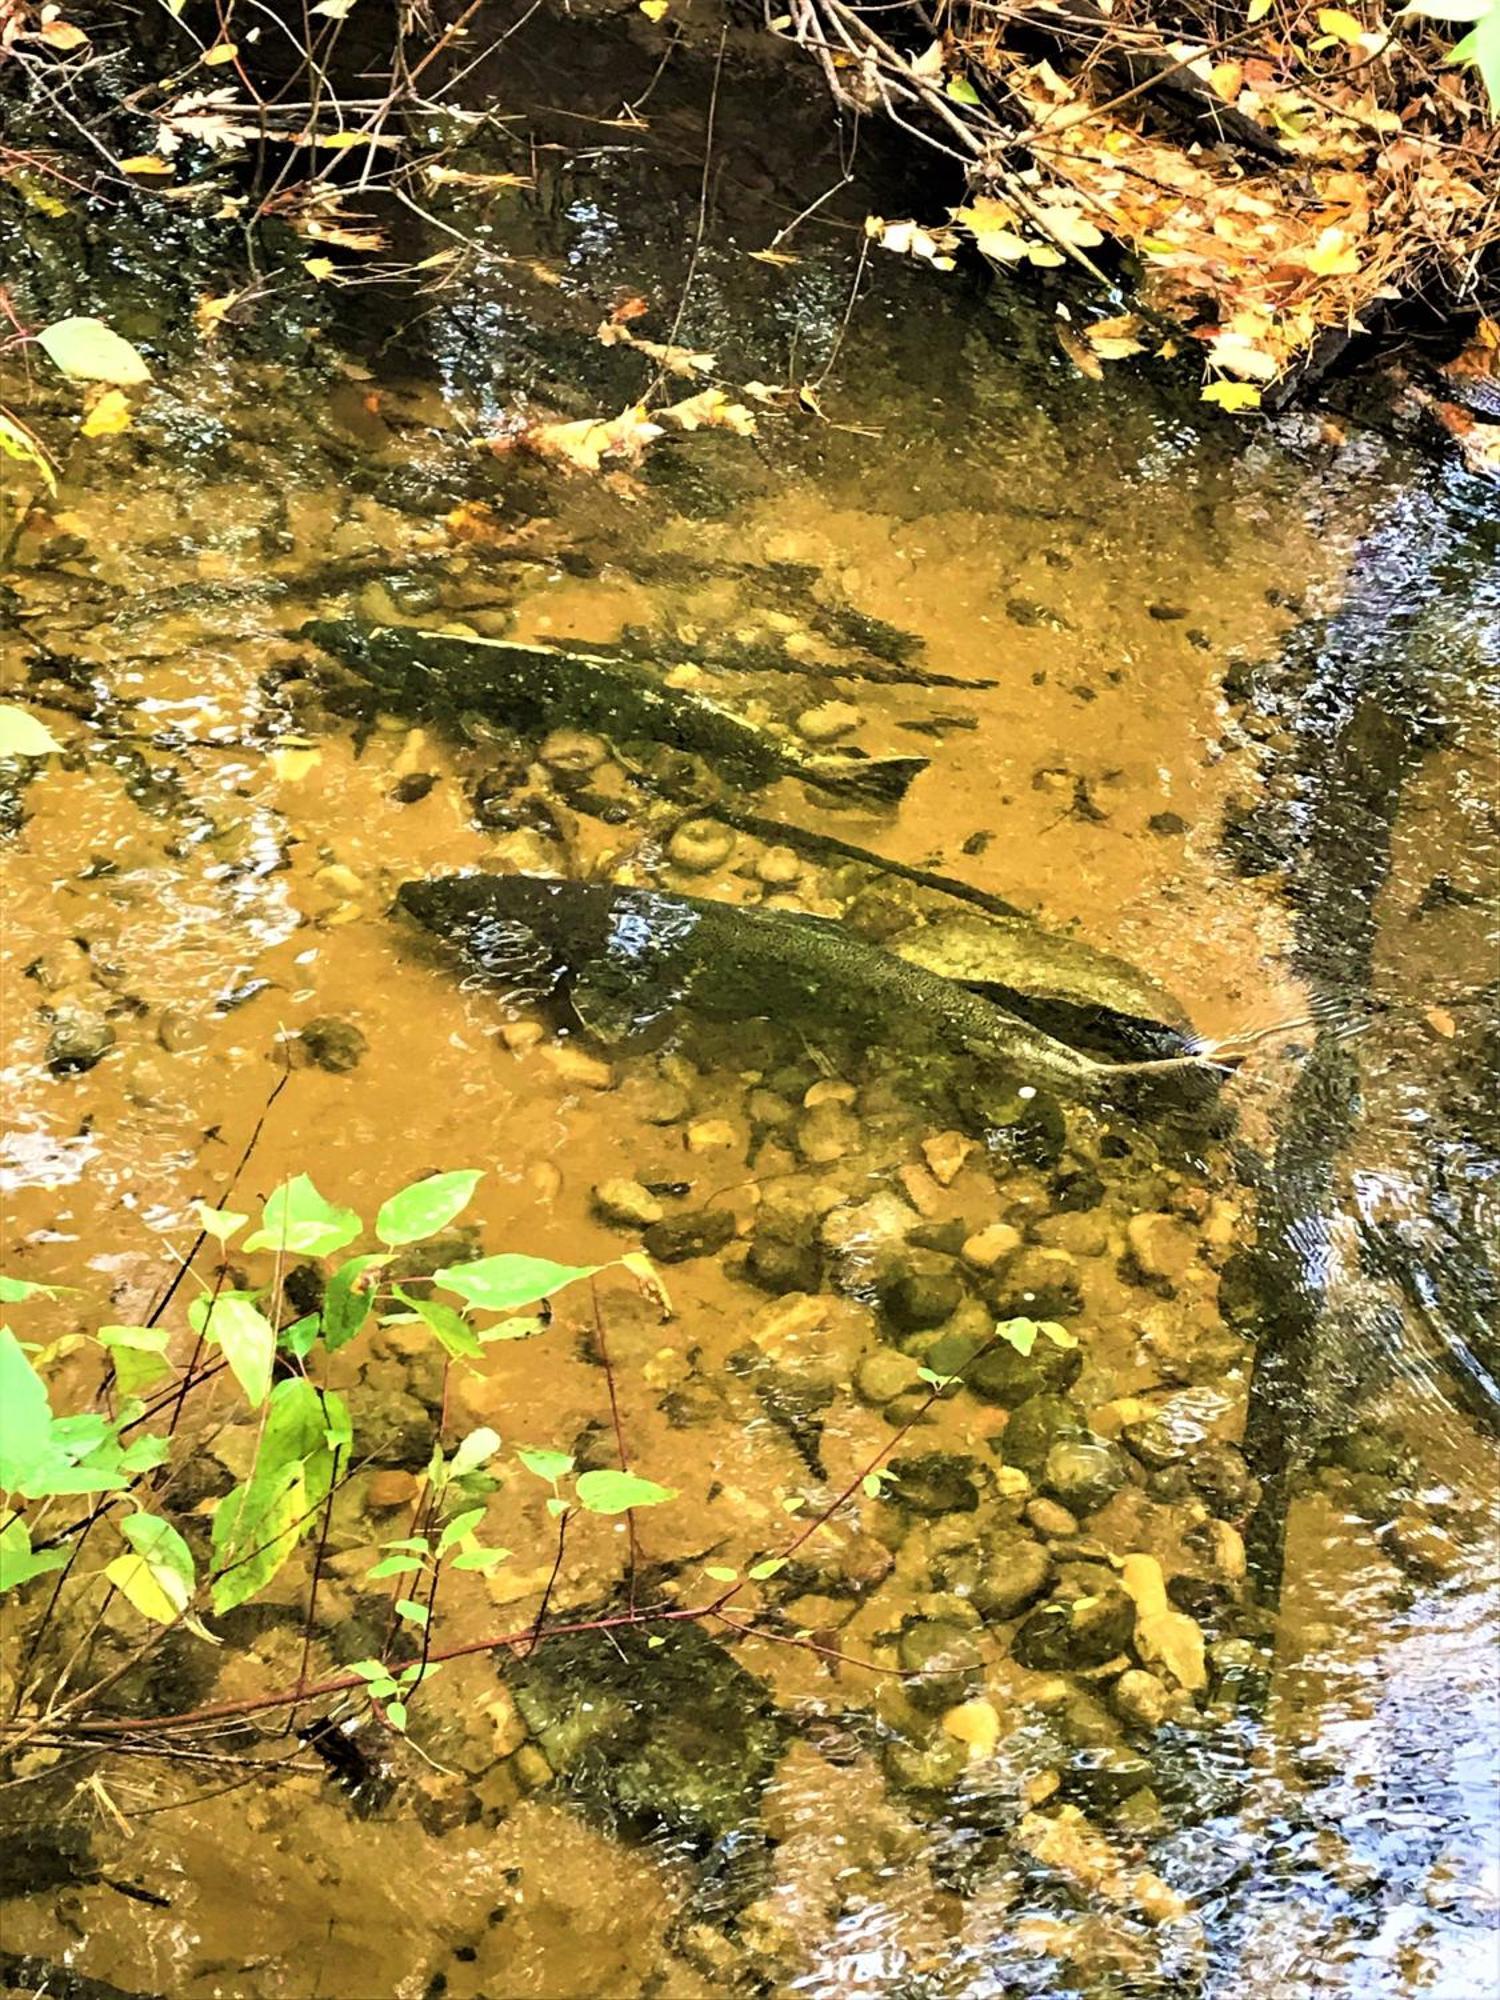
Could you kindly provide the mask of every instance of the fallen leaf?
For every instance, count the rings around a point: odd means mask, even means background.
[[[201,56],[200,61],[206,66],[220,66],[234,61],[238,55],[238,45],[233,43],[220,43],[211,47]]]
[[[770,247],[746,253],[753,259],[775,266],[798,266],[802,261],[798,256]]]
[[[106,391],[90,408],[80,427],[80,435],[90,438],[117,434],[129,428],[133,419],[132,407],[122,389],[113,388]]]
[[[639,0],[639,11],[654,23],[659,23],[667,14],[669,10],[670,0]]]
[[[138,155],[123,160],[119,163],[123,171],[139,175],[168,175],[175,171],[169,162],[155,155]]]
[[[1425,1011],[1425,1018],[1436,1033],[1445,1038],[1453,1038],[1457,1032],[1457,1023],[1454,1017],[1447,1009],[1437,1006],[1430,1006]]]
[[[606,346],[625,345],[656,361],[669,373],[685,377],[697,374],[711,375],[716,369],[716,356],[649,340],[632,334],[627,327],[611,319],[602,323],[596,331],[596,338]]]
[[[1124,313],[1113,318],[1095,322],[1084,329],[1084,336],[1095,353],[1101,360],[1122,359],[1144,351],[1144,344],[1138,337],[1142,323],[1139,317],[1132,313]]]
[[[326,257],[316,257],[303,260],[303,268],[318,281],[327,281],[334,277],[336,268],[332,260]]]
[[[754,435],[755,420],[752,412],[740,403],[732,402],[722,390],[710,388],[693,397],[667,407],[660,412],[661,417],[690,432],[702,428],[722,428],[743,436]]]
[[[37,335],[37,341],[63,374],[78,379],[110,383],[122,386],[136,386],[151,380],[149,367],[137,350],[104,322],[88,316],[72,316],[48,326]]]
[[[580,471],[598,472],[605,458],[636,462],[654,440],[662,435],[662,426],[650,420],[643,405],[637,404],[610,420],[587,419],[565,423],[530,425],[513,438],[494,440],[494,448],[502,451],[518,445],[543,458],[567,464]]]
[[[28,464],[40,473],[49,491],[55,493],[58,489],[53,467],[40,441],[23,425],[4,410],[0,410],[0,451],[9,457]]]
[[[1216,405],[1229,412],[1258,408],[1262,400],[1260,389],[1251,384],[1237,381],[1220,380],[1210,383],[1202,390],[1200,400]]]
[[[73,24],[54,19],[46,22],[37,31],[40,39],[53,49],[65,53],[86,45],[88,38],[84,31]]]
[[[1103,370],[1100,360],[1089,344],[1069,327],[1059,324],[1054,329],[1058,344],[1079,372],[1094,381],[1103,381]]]

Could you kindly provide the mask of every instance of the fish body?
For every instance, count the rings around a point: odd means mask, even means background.
[[[522,938],[542,943],[584,1024],[612,1033],[637,1030],[679,1009],[725,1020],[772,1019],[843,1034],[863,1046],[912,1052],[925,1066],[996,1067],[1014,1084],[1073,1099],[1097,1095],[1112,1071],[961,986],[899,959],[828,920],[759,907],[742,907],[652,890],[515,875],[447,875],[405,883],[396,900],[405,913],[458,949],[472,966],[493,978],[510,979]]]
[[[560,726],[587,726],[622,744],[646,739],[700,755],[746,784],[765,785],[788,776],[830,791],[888,803],[899,800],[928,760],[910,757],[871,759],[849,754],[805,754],[790,736],[749,722],[728,707],[699,694],[670,687],[647,667],[609,655],[537,643],[464,636],[410,627],[369,625],[351,620],[313,620],[301,632],[354,670],[378,695],[402,709],[440,717],[475,711],[497,715],[518,728],[540,732]]]
[[[1072,1043],[1142,1056],[1169,1057],[1189,1053],[1190,1026],[1183,1008],[1169,992],[1124,960],[1020,914],[1012,917],[956,914],[920,924],[890,940],[891,952],[906,961],[967,987]]]

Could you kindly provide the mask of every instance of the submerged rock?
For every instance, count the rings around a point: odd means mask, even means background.
[[[1044,1671],[1077,1670],[1100,1666],[1127,1649],[1135,1628],[1135,1604],[1126,1590],[1109,1583],[1101,1589],[1070,1601],[1054,1600],[1040,1606],[1027,1617],[1015,1635],[1012,1651],[1023,1666]]]
[[[1106,1504],[1126,1481],[1126,1459],[1118,1446],[1099,1438],[1063,1438],[1051,1446],[1044,1463],[1043,1480],[1047,1490],[1067,1507],[1081,1514],[1091,1513]]]
[[[306,1023],[296,1037],[303,1060],[333,1074],[346,1074],[354,1070],[368,1050],[368,1041],[360,1029],[352,1023],[334,1016],[320,1016]]]
[[[619,1228],[636,1230],[646,1228],[663,1220],[665,1212],[662,1202],[639,1182],[624,1177],[612,1179],[596,1184],[592,1191],[591,1202],[595,1211],[606,1223]]]
[[[734,1235],[736,1226],[734,1214],[729,1209],[709,1207],[684,1214],[667,1217],[650,1225],[644,1232],[643,1244],[650,1256],[660,1262],[673,1263],[716,1254],[726,1246]]]
[[[57,1015],[47,1042],[45,1060],[47,1069],[55,1076],[80,1074],[93,1068],[116,1043],[116,1032],[112,1024],[100,1014],[71,1010]]]
[[[698,1626],[685,1622],[652,1630],[646,1626],[550,1638],[524,1661],[507,1660],[504,1679],[551,1772],[591,1809],[642,1830],[664,1828],[706,1845],[752,1823],[758,1815],[761,1797],[781,1749],[781,1732],[765,1688]]]

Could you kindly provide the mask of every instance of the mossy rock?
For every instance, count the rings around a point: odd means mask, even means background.
[[[560,1782],[603,1818],[643,1832],[664,1828],[706,1845],[757,1820],[762,1792],[781,1749],[781,1730],[765,1688],[694,1624],[572,1634],[545,1641],[528,1660],[507,1662],[504,1676],[524,1719]]]

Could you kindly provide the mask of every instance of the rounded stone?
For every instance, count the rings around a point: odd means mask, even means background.
[[[818,1292],[822,1278],[822,1261],[816,1245],[809,1239],[772,1230],[758,1232],[752,1243],[746,1261],[746,1273],[761,1289],[777,1294]]]
[[[952,1264],[933,1253],[934,1261],[916,1264],[902,1273],[882,1292],[882,1305],[893,1326],[903,1333],[915,1333],[939,1326],[957,1311],[964,1297],[962,1282]]]
[[[1026,1519],[1039,1535],[1052,1539],[1066,1539],[1076,1535],[1079,1528],[1077,1517],[1067,1508],[1054,1499],[1039,1496],[1029,1502],[1025,1510]]]
[[[593,1208],[603,1221],[615,1227],[629,1229],[643,1229],[663,1219],[665,1211],[662,1203],[641,1182],[621,1177],[599,1183],[593,1188],[591,1198]]]
[[[1043,1480],[1050,1493],[1076,1514],[1090,1514],[1107,1503],[1121,1487],[1126,1476],[1124,1455],[1118,1446],[1099,1438],[1061,1439],[1049,1449],[1043,1468]]]
[[[897,1650],[901,1668],[912,1677],[904,1683],[904,1691],[913,1705],[927,1712],[949,1709],[971,1697],[982,1681],[982,1654],[973,1632],[957,1622],[940,1618],[912,1620],[902,1631]]]
[[[862,1143],[863,1133],[859,1119],[844,1103],[824,1101],[817,1104],[798,1119],[794,1136],[797,1151],[810,1165],[829,1165],[857,1150]]]
[[[960,1249],[965,1262],[978,1271],[987,1272],[993,1271],[1020,1249],[1023,1241],[1020,1231],[1007,1223],[995,1223],[965,1238]]]
[[[933,1452],[892,1461],[888,1468],[891,1478],[883,1488],[883,1496],[922,1516],[938,1516],[959,1512],[974,1512],[980,1503],[976,1461],[957,1454]]]
[[[770,887],[784,888],[797,881],[803,871],[802,860],[790,847],[774,846],[765,850],[756,861],[754,871],[757,880]]]
[[[650,1256],[663,1263],[679,1262],[715,1254],[724,1248],[734,1235],[736,1226],[734,1214],[726,1208],[704,1208],[690,1213],[668,1217],[647,1227],[643,1235],[643,1245]]]
[[[1002,1447],[1005,1463],[1019,1467],[1034,1479],[1039,1479],[1051,1448],[1062,1437],[1083,1435],[1083,1426],[1078,1410],[1063,1396],[1056,1393],[1031,1396],[1015,1411],[1003,1432]],[[982,1360],[965,1378],[972,1387]]]
[[[855,1386],[860,1398],[875,1407],[883,1407],[901,1394],[921,1388],[919,1365],[914,1359],[894,1349],[883,1348],[862,1358],[856,1371]]]
[[[980,1398],[1017,1410],[1034,1399],[1060,1400],[1061,1392],[1072,1385],[1082,1371],[1083,1357],[1080,1347],[1063,1348],[1044,1336],[1037,1338],[1029,1354],[1023,1355],[1006,1341],[999,1340],[977,1359],[965,1382]],[[1007,1432],[1007,1457],[1020,1464],[1011,1448]],[[1076,1424],[1076,1412],[1069,1415]]]
[[[1115,1712],[1127,1727],[1149,1731],[1157,1730],[1168,1719],[1174,1705],[1170,1690],[1157,1676],[1142,1669],[1133,1668],[1120,1675],[1111,1688],[1110,1700]]]
[[[1092,1812],[1108,1811],[1153,1783],[1154,1773],[1150,1762],[1138,1752],[1101,1743],[1076,1750],[1063,1769],[1061,1790],[1064,1796],[1074,1799]]]
[[[687,872],[708,873],[720,868],[727,862],[734,849],[735,837],[734,832],[711,819],[703,818],[685,821],[673,833],[668,844],[668,857],[675,866]]]
[[[1052,1559],[1041,1541],[1019,1534],[996,1541],[988,1550],[983,1572],[972,1593],[972,1600],[983,1617],[1000,1622],[1020,1613],[1038,1597],[1051,1577]]]
[[[847,736],[859,727],[862,720],[862,712],[851,703],[831,699],[803,711],[796,717],[795,728],[805,741],[815,744],[831,743]]]
[[[1040,1671],[1080,1670],[1100,1666],[1126,1649],[1135,1628],[1135,1605],[1126,1591],[1111,1584],[1098,1592],[1069,1603],[1053,1599],[1030,1613],[1016,1633],[1012,1650],[1021,1665]]]
[[[539,749],[540,760],[552,770],[572,774],[583,774],[597,769],[609,759],[610,753],[607,743],[599,736],[573,729],[562,728],[550,732],[543,740]]]
[[[297,1039],[305,1059],[313,1065],[333,1074],[346,1074],[354,1070],[368,1049],[368,1042],[361,1030],[352,1023],[334,1016],[320,1016],[306,1023],[300,1031]]]
[[[202,1048],[208,1039],[206,1027],[200,1017],[191,1010],[180,1006],[169,1006],[163,1010],[157,1025],[157,1040],[162,1049],[171,1054],[191,1052]]]
[[[80,1074],[94,1067],[116,1042],[116,1030],[103,1016],[69,1013],[57,1019],[48,1038],[45,1060],[47,1069],[55,1076]]]

